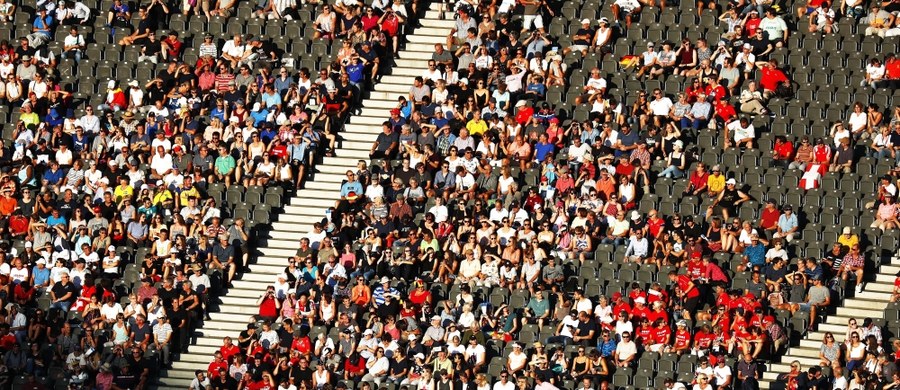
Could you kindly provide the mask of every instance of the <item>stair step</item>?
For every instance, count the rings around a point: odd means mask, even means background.
[[[369,99],[373,100],[378,101],[393,102],[395,107],[397,104],[397,100],[399,96],[408,96],[408,90],[406,94],[389,92],[379,91],[370,91],[369,94],[369,98],[363,102],[364,107],[369,100]],[[408,61],[413,61],[411,60],[405,60]],[[383,77],[388,77],[387,75]]]
[[[288,239],[266,238],[261,244],[268,248],[291,249],[296,249],[296,241]],[[295,214],[292,212],[286,212],[282,214]],[[288,207],[301,207],[299,206],[285,206]]]
[[[417,28],[415,35],[411,35],[406,38],[409,38],[426,35],[431,36],[442,37],[446,38],[450,31],[449,29],[441,28],[425,27]],[[428,16],[429,12],[435,12],[433,11],[425,11],[426,18],[431,18]],[[428,26],[432,26],[429,23]],[[444,43],[443,41],[438,43]],[[446,46],[444,49],[447,50]],[[443,40],[446,41],[446,39]]]
[[[352,166],[356,167],[356,162],[361,159],[366,161],[370,160],[369,149],[365,150],[345,150],[341,149],[336,152],[337,155],[343,157],[354,159],[354,163]],[[380,126],[381,122],[378,123]]]
[[[220,329],[216,329],[204,328],[197,331],[202,333],[204,337],[217,338],[221,340],[225,337],[230,337],[233,339],[237,338],[241,329],[226,329],[224,330]]]
[[[351,136],[362,138],[361,140],[354,139],[352,140],[345,136],[345,140],[341,142],[341,150],[361,150],[366,152],[370,151],[373,144],[377,135],[367,137],[364,135],[353,135]]]
[[[339,166],[343,166],[349,169],[354,169],[360,159],[340,155],[333,157],[323,157],[323,164]],[[369,161],[368,155],[364,160]]]
[[[292,223],[295,227],[297,223],[304,224],[308,224],[310,227],[313,224],[322,220],[322,216],[308,215],[280,215],[279,221],[290,223]]]
[[[214,320],[206,322],[213,322],[221,325],[217,327],[211,326],[212,328],[223,329],[229,329],[229,327],[233,329],[239,329],[235,327],[245,327],[247,323],[249,323],[251,319],[254,315],[258,314],[258,309],[257,311],[244,313],[226,313],[224,312],[210,313],[210,317]],[[266,285],[261,283],[261,290],[265,290]],[[260,290],[256,290],[256,295],[258,298]],[[234,307],[238,309],[243,307]],[[230,326],[228,327],[222,327],[224,326]]]
[[[406,38],[407,42],[407,46],[412,43],[419,44],[424,44],[429,45],[433,50],[435,44],[446,44],[447,39],[446,38],[446,34],[438,36],[439,35],[426,35],[414,34],[416,35],[411,35]],[[433,11],[426,11],[426,14],[433,13],[433,17],[437,16],[439,12]]]
[[[193,380],[195,376],[194,371],[190,370],[167,370],[166,377],[167,375],[167,379],[178,379]]]
[[[262,264],[252,264],[249,266],[252,272],[247,273],[242,276],[242,279],[246,279],[248,276],[258,274],[264,274],[269,275],[276,274],[283,271],[284,267],[282,266],[274,266]]]
[[[400,84],[397,83],[391,84],[384,82],[379,83],[375,85],[374,89],[375,91],[391,93],[397,96],[401,95],[408,96],[409,90],[413,80],[407,79],[404,83]],[[352,124],[357,122],[352,122],[352,119],[358,117],[353,117],[351,120]],[[388,76],[382,76],[385,77],[390,77]]]
[[[411,68],[426,69],[429,59],[421,59],[405,58],[395,59],[396,66],[399,67]]]
[[[883,316],[883,310],[886,305],[882,305],[881,310],[871,309],[862,309],[855,307],[841,307],[837,308],[836,314],[839,315],[853,316],[858,318],[875,317],[875,318]]]
[[[433,43],[419,43],[410,42],[406,43],[404,52],[418,52],[429,53],[434,51],[434,47]]]
[[[367,99],[362,102],[363,108],[377,108],[387,110],[389,110],[397,107],[398,103],[396,99],[392,100],[378,98],[376,99]],[[402,96],[398,94],[394,96]]]
[[[259,264],[273,266],[281,267],[283,271],[283,269],[287,264],[287,259],[283,258],[278,258],[263,256],[257,257],[257,263]],[[295,235],[297,234],[295,231]]]
[[[287,249],[271,247],[267,247],[263,248],[258,248],[259,251],[265,255],[279,257],[277,256],[288,257],[293,256],[297,251],[294,249]],[[282,214],[282,217],[289,217],[292,215]]]
[[[343,134],[350,133],[372,134],[376,134],[382,130],[381,122],[377,125],[369,124],[359,124],[349,123],[344,126],[344,130]],[[385,116],[384,120],[388,119]],[[353,165],[355,167],[355,161]]]
[[[415,77],[423,75],[425,68],[411,68],[403,67],[401,68],[395,68],[391,69],[391,76],[396,77],[402,77],[411,84]],[[390,77],[388,76],[383,76],[383,78]]]
[[[306,216],[308,215],[322,217],[324,213],[323,212],[323,206],[304,206],[299,205],[297,206],[289,206],[285,210],[285,215],[291,215]],[[338,193],[334,194],[333,199],[324,200],[330,204],[326,207],[333,207],[335,202],[338,198]],[[296,247],[296,240],[285,240],[288,241],[294,241],[294,247]]]
[[[342,166],[326,164],[319,164],[315,166],[316,170],[321,173],[325,173],[346,174],[349,168]],[[294,199],[302,202],[311,201],[319,201],[323,203],[327,202],[329,203],[329,207],[334,205],[333,199],[324,199],[296,198]],[[341,135],[347,137],[348,133],[345,133]]]
[[[447,33],[449,33],[449,29],[454,28],[455,26],[455,22],[452,18],[448,18],[444,20],[437,19],[431,18],[426,18],[420,20],[421,25],[430,27],[435,28],[444,28],[448,29]]]
[[[273,238],[282,239],[295,239],[299,240],[300,235],[298,230],[290,231],[281,231],[275,230],[269,232],[269,236]],[[258,261],[256,265],[262,265]],[[321,222],[321,217],[320,220]]]
[[[446,8],[443,11],[439,10],[429,10],[425,12],[425,18],[429,18],[440,19],[442,15],[444,19],[454,20],[453,19],[455,15],[452,11],[447,11]],[[435,30],[435,32],[429,34],[438,34],[438,30],[442,29],[426,29],[422,28],[416,30],[416,34],[408,37],[427,35],[425,34],[420,34],[420,30]],[[443,37],[450,33],[448,31],[444,31]]]

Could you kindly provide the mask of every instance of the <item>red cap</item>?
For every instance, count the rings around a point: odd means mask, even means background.
[[[622,294],[620,292],[616,292],[612,294],[612,300],[618,300],[622,298]]]
[[[555,117],[549,120],[550,123],[559,123],[559,119]]]
[[[396,109],[392,109],[390,112],[391,115],[400,115],[401,113],[401,111],[400,110],[395,108]]]
[[[763,323],[773,323],[774,321],[774,317],[770,315],[766,315],[762,320]]]
[[[692,259],[698,259],[702,258],[702,253],[700,252],[693,252],[691,256]]]

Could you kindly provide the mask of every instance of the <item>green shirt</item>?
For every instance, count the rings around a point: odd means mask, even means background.
[[[228,174],[232,172],[236,166],[236,162],[231,155],[227,155],[222,157],[218,157],[215,161],[215,167],[219,174]]]

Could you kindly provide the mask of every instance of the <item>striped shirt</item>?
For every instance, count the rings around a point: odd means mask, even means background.
[[[158,323],[153,329],[153,333],[155,338],[155,341],[159,342],[163,342],[168,341],[170,337],[173,332],[173,330],[170,324],[166,322],[162,323]]]

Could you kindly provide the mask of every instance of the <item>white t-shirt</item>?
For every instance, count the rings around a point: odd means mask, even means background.
[[[863,112],[858,113],[854,112],[850,114],[848,121],[850,126],[850,130],[855,132],[859,131],[863,129],[867,126],[868,120],[867,113]]]
[[[728,379],[732,376],[732,372],[731,368],[727,365],[721,366],[717,365],[713,370],[713,374],[716,380],[717,386],[721,386],[725,384]]]
[[[742,127],[740,121],[734,121],[728,125],[728,129],[732,132],[733,138],[736,142],[737,141],[748,138],[755,139],[755,129],[752,123],[748,123],[746,128]]]
[[[660,99],[656,99],[650,102],[649,106],[655,116],[667,116],[669,113],[673,103],[668,97],[663,97]]]

